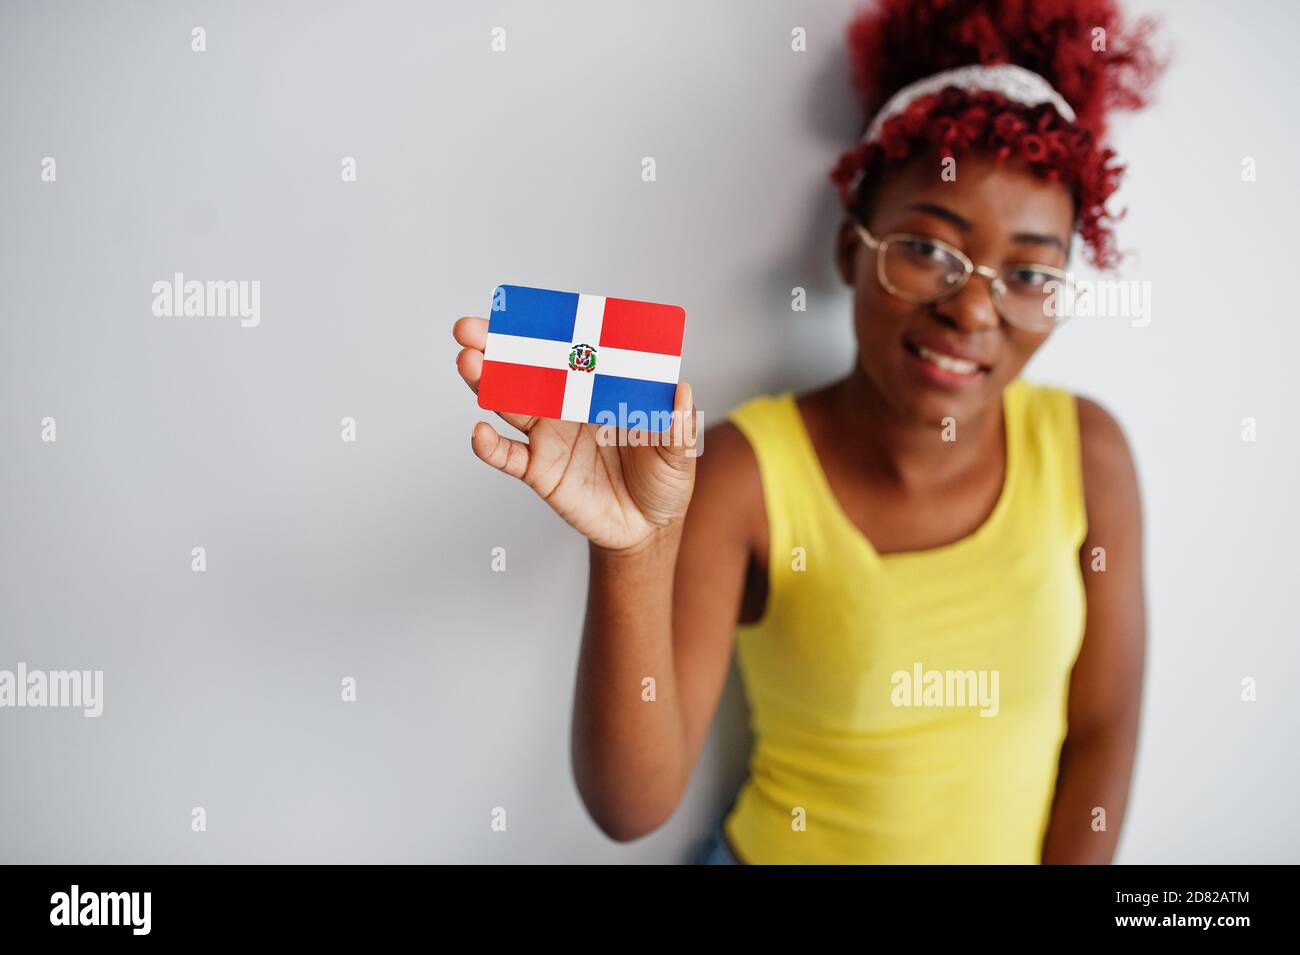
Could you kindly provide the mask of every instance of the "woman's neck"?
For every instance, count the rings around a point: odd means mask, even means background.
[[[828,389],[827,422],[832,434],[832,444],[839,446],[855,468],[864,468],[872,475],[909,489],[921,490],[948,482],[1002,455],[1005,442],[1001,397],[982,409],[975,418],[967,417],[956,423],[956,438],[944,440],[944,423],[923,421],[890,403],[857,363],[851,374]]]

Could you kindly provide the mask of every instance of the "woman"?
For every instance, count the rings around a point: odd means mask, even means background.
[[[849,26],[856,84],[872,122],[832,173],[847,209],[837,237],[836,268],[853,291],[857,359],[850,375],[809,394],[754,398],[709,432],[698,460],[691,445],[603,446],[594,426],[503,415],[527,443],[477,423],[471,445],[481,460],[523,480],[590,542],[590,585],[573,714],[572,747],[577,786],[594,820],[615,840],[633,840],[659,827],[675,810],[698,756],[736,648],[756,735],[748,780],[705,853],[709,860],[759,863],[1110,862],[1127,802],[1138,725],[1145,639],[1139,498],[1133,460],[1117,422],[1096,403],[1018,376],[1060,320],[1073,234],[1100,267],[1116,260],[1106,207],[1121,172],[1103,145],[1107,109],[1139,106],[1156,68],[1145,43],[1146,23],[1128,33],[1110,0],[1046,3],[884,0]],[[455,324],[460,374],[477,386],[487,321],[466,317]],[[678,387],[675,412],[695,421],[689,385]]]

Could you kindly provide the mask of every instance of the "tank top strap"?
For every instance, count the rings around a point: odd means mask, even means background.
[[[1082,470],[1082,456],[1076,396],[1066,390],[1053,386],[1033,384],[1016,379],[1020,384],[1020,412],[1014,416],[1020,429],[1019,444],[1024,450],[1026,470],[1040,518],[1054,521],[1059,532],[1076,546],[1081,546],[1087,532],[1087,519]]]
[[[758,464],[768,525],[769,545],[769,573],[778,579],[787,571],[799,567],[810,553],[822,555],[834,553],[846,560],[853,556],[874,558],[869,548],[863,548],[842,517],[805,427],[794,394],[788,391],[776,395],[760,396],[746,402],[731,412],[728,419],[740,430],[750,444]]]
[[[791,516],[788,511],[791,498],[802,483],[804,466],[801,456],[795,453],[799,436],[790,411],[797,413],[793,394],[787,391],[776,395],[765,395],[753,398],[731,411],[727,418],[743,433],[757,461],[767,517],[770,548],[774,550],[790,538]]]

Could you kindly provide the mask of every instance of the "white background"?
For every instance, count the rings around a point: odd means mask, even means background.
[[[0,710],[0,861],[682,861],[733,794],[747,757],[743,702],[733,679],[686,802],[662,832],[628,847],[609,843],[585,816],[570,776],[567,729],[585,581],[585,544],[522,487],[473,459],[467,438],[479,411],[453,369],[452,319],[486,312],[493,285],[508,282],[677,303],[689,310],[684,370],[709,421],[750,394],[829,381],[852,361],[848,298],[829,268],[836,204],[825,173],[862,122],[848,93],[842,34],[851,2],[590,3],[9,3],[0,17],[0,668],[103,668],[106,713],[97,721],[68,710]],[[1141,748],[1121,862],[1300,862],[1297,771],[1296,478],[1295,371],[1300,339],[1291,289],[1300,263],[1294,68],[1300,33],[1293,4],[1164,1],[1139,8],[1166,14],[1162,40],[1176,55],[1153,111],[1117,122],[1116,142],[1130,166],[1120,240],[1133,253],[1122,274],[1152,283],[1152,324],[1078,320],[1053,337],[1026,375],[1098,398],[1120,418],[1136,450],[1147,512],[1150,649]],[[172,276],[261,281],[262,323],[154,317],[151,284]],[[358,680],[358,702],[338,702],[341,677]],[[357,158],[359,182],[340,182],[341,157]],[[58,443],[40,442],[42,417],[58,418]],[[191,573],[190,550],[207,547],[208,573]],[[358,442],[340,441],[341,417],[357,418]],[[792,287],[808,289],[808,312],[790,311]],[[808,52],[790,51],[792,27],[807,28]],[[207,28],[207,53],[190,51],[192,27]],[[208,810],[208,832],[190,831],[193,806]],[[508,810],[508,833],[488,830],[496,806]],[[1258,680],[1258,702],[1240,701],[1242,678]],[[507,52],[489,50],[494,26],[507,28]],[[491,548],[506,548],[507,572],[490,571]],[[39,180],[44,156],[57,159],[57,182]],[[1258,419],[1258,442],[1240,440],[1245,416]],[[656,158],[658,181],[641,181],[642,157]],[[1245,156],[1257,160],[1258,182],[1240,180]]]

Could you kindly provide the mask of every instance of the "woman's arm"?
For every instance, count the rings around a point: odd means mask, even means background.
[[[625,842],[653,831],[671,816],[685,790],[725,683],[750,551],[753,523],[762,513],[761,487],[753,454],[739,430],[728,424],[709,430],[704,445],[709,452],[699,458],[694,492],[684,522],[658,532],[644,545],[622,553],[591,546],[588,603],[576,683],[572,730],[573,767],[578,789],[593,819],[611,837]],[[646,679],[653,679],[654,701],[649,700]]]
[[[1079,556],[1088,600],[1085,638],[1072,673],[1069,691],[1067,736],[1061,754],[1055,798],[1043,846],[1042,861],[1049,864],[1110,863],[1114,855],[1128,799],[1138,733],[1145,651],[1145,620],[1140,497],[1133,460],[1122,431],[1112,417],[1096,403],[1080,397],[1078,408],[1089,531]],[[1094,548],[1104,548],[1105,570],[1095,569]]]
[[[750,554],[765,523],[757,462],[744,436],[729,423],[709,431],[709,456],[697,458],[696,411],[684,381],[674,390],[674,429],[656,442],[643,433],[639,441],[613,445],[602,427],[511,413],[497,415],[527,440],[502,435],[487,421],[476,424],[470,439],[474,455],[495,468],[522,481],[590,542],[590,581],[574,705],[571,742],[576,783],[590,814],[606,833],[619,840],[635,839],[659,826],[676,808],[701,748],[724,682]],[[477,392],[485,361],[488,321],[469,315],[453,324],[453,337],[461,347],[455,366],[469,387]]]

